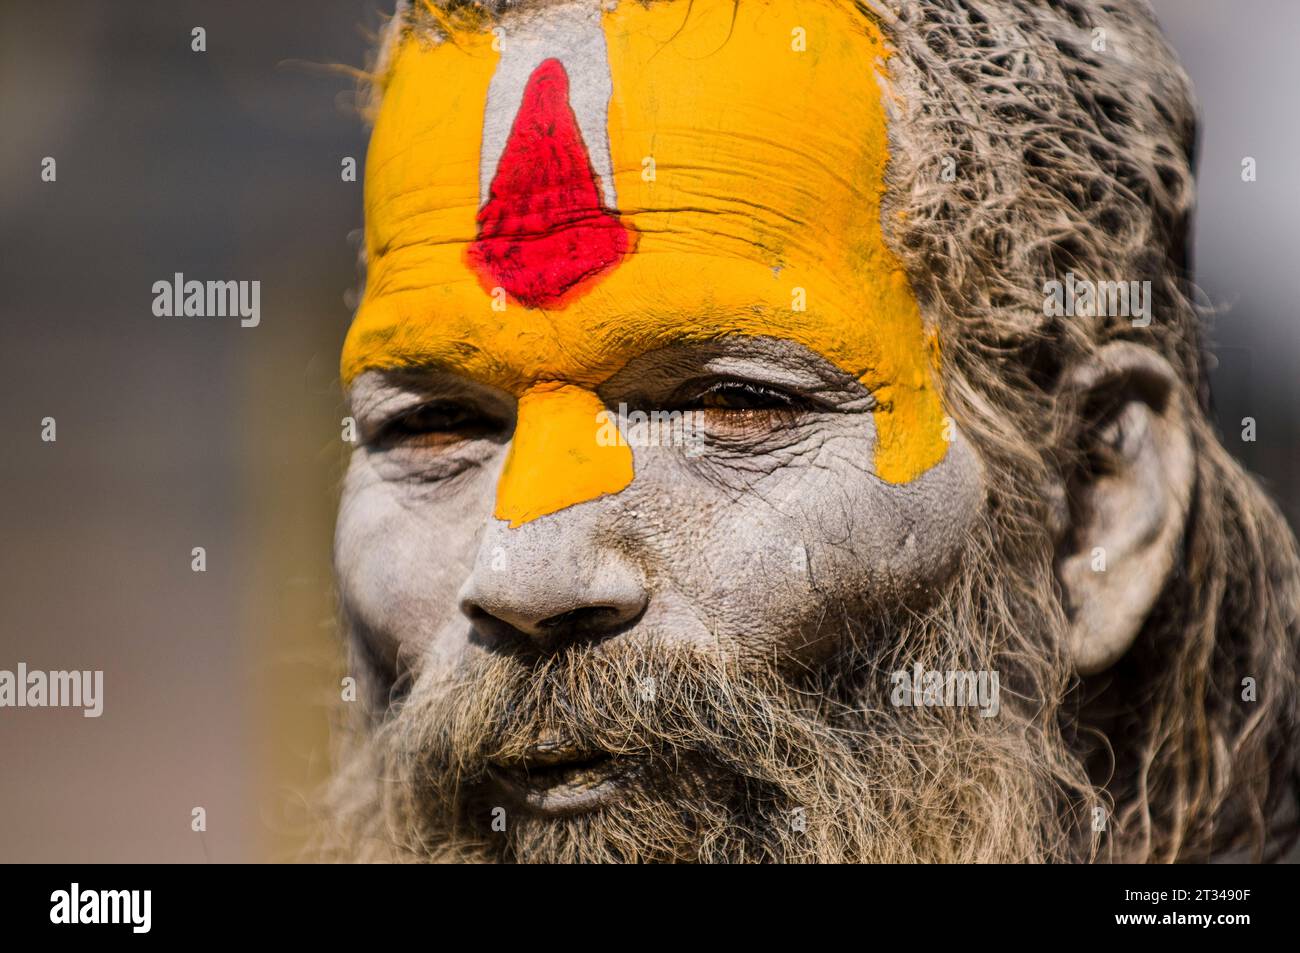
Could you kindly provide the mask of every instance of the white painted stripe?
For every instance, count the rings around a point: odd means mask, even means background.
[[[508,18],[500,27],[500,60],[489,87],[485,111],[480,170],[480,208],[485,204],[529,77],[540,63],[551,58],[559,60],[568,74],[570,103],[592,163],[602,187],[605,207],[617,209],[608,138],[608,104],[613,90],[599,2],[588,0],[557,6],[544,6],[534,13]]]

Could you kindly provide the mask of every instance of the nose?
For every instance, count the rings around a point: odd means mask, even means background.
[[[641,573],[619,553],[599,547],[582,527],[567,527],[548,517],[511,530],[498,520],[488,531],[471,574],[460,592],[459,608],[481,636],[496,644],[524,641],[536,649],[554,650],[571,641],[598,641],[619,633],[642,614],[649,600]]]

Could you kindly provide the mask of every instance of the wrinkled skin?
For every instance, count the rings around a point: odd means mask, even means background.
[[[448,665],[480,647],[520,637],[546,645],[581,636],[643,640],[655,636],[707,645],[719,640],[740,657],[824,658],[839,614],[924,607],[950,571],[981,501],[982,470],[959,432],[944,462],[910,485],[892,486],[874,476],[871,394],[816,355],[787,341],[736,339],[707,346],[679,346],[642,356],[601,389],[609,406],[673,407],[672,396],[715,376],[771,387],[809,406],[799,411],[709,409],[701,446],[633,446],[636,477],[627,489],[512,528],[492,515],[494,493],[512,430],[513,399],[439,374],[365,375],[352,390],[353,413],[369,443],[356,451],[345,484],[335,553],[347,612],[383,659],[426,654]],[[438,446],[430,434],[389,441],[376,436],[395,413],[449,393],[477,409],[486,424],[467,438]]]
[[[337,532],[336,559],[346,615],[365,656],[378,661],[372,702],[379,708],[406,692],[408,671],[424,676],[417,698],[454,711],[474,710],[476,702],[447,699],[467,671],[483,682],[496,660],[561,658],[579,674],[592,670],[592,656],[613,656],[616,680],[620,658],[654,658],[668,646],[661,679],[679,659],[704,652],[709,664],[800,674],[843,663],[854,619],[882,619],[923,612],[938,598],[981,510],[984,473],[957,430],[943,462],[909,485],[890,485],[873,474],[873,398],[860,384],[802,346],[771,339],[734,338],[665,348],[634,360],[600,390],[609,406],[703,410],[692,442],[661,431],[659,445],[641,446],[635,426],[628,430],[637,473],[631,487],[513,527],[492,515],[495,490],[514,425],[514,399],[441,372],[364,375],[351,391],[352,405],[363,438],[346,479]],[[527,836],[547,844],[545,819],[619,808],[626,785],[593,801],[583,782],[530,791],[489,781],[425,800],[479,799],[482,815],[500,802],[535,816]],[[682,783],[691,756],[656,739],[618,761],[642,768],[654,752],[656,771],[635,779],[635,813],[654,777],[661,797],[704,803],[733,795],[733,772],[697,763],[704,776],[665,794],[664,778]],[[537,758],[533,743],[567,743],[593,726],[583,750],[613,742],[591,718],[553,729],[560,717],[542,715],[508,743],[521,758]],[[628,851],[583,855],[579,833],[556,848],[533,848],[537,857],[628,856]],[[725,399],[695,396],[719,379],[766,389],[734,392]],[[610,713],[619,703],[583,689],[585,703]],[[437,411],[393,427],[393,420],[432,402]],[[783,691],[769,684],[770,695],[755,691],[754,705],[774,704]],[[725,725],[735,714],[725,709],[698,718]],[[679,842],[671,851],[646,856],[692,856]],[[687,683],[683,695],[702,695],[711,689]],[[443,767],[464,755],[451,743]],[[841,762],[866,774],[865,764],[848,756]],[[501,723],[509,705],[482,718]],[[523,699],[516,670],[509,691]]]

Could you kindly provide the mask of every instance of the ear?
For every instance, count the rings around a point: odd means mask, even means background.
[[[1069,437],[1077,464],[1066,477],[1068,521],[1057,548],[1056,569],[1068,620],[1067,647],[1079,675],[1093,674],[1109,667],[1129,649],[1174,569],[1186,524],[1195,477],[1194,447],[1189,432],[1189,410],[1173,368],[1153,350],[1128,342],[1115,342],[1099,350],[1090,361],[1067,374],[1064,397],[1077,401],[1077,430]]]

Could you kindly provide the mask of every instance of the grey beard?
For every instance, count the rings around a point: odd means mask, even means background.
[[[1048,663],[1010,665],[992,646],[979,652],[970,647],[1014,630],[1008,619],[976,629],[966,625],[987,604],[988,580],[973,570],[954,582],[935,611],[888,628],[846,635],[847,649],[817,672],[793,681],[770,663],[746,661],[719,651],[625,637],[596,646],[576,645],[534,659],[479,651],[452,672],[421,671],[403,704],[375,729],[359,731],[328,795],[329,826],[319,848],[327,858],[533,862],[948,862],[1068,860],[1097,847],[1068,823],[1094,795],[1081,766],[1065,749],[1055,728],[1055,705],[1022,693],[1024,685],[1039,690],[1060,684]],[[492,764],[518,758],[542,737],[562,737],[580,749],[607,752],[638,767],[615,802],[585,813],[556,817],[521,812],[493,783]],[[891,673],[919,665],[928,671],[1001,670],[1002,684],[1023,695],[989,719],[971,707],[897,705],[891,702]],[[1068,811],[1061,802],[1063,790],[1078,798]]]

